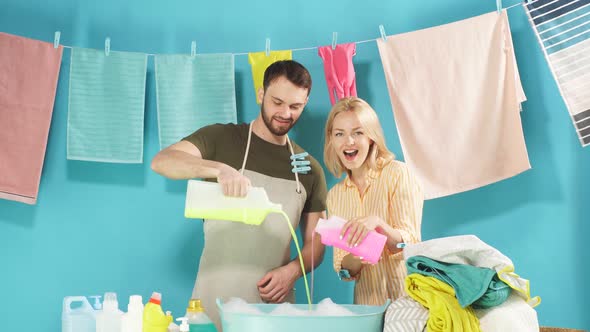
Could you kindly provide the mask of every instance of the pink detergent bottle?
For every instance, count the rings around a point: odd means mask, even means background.
[[[375,231],[370,231],[364,240],[360,242],[357,247],[349,247],[346,241],[347,239],[348,231],[344,238],[340,240],[340,233],[346,221],[338,216],[332,216],[326,220],[320,218],[316,227],[315,232],[320,233],[322,244],[333,246],[344,250],[358,257],[362,257],[366,261],[376,265],[380,258],[387,240],[386,236]]]

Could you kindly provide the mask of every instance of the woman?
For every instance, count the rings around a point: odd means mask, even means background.
[[[329,171],[339,178],[344,171],[347,176],[328,192],[327,203],[328,213],[333,216],[338,216],[348,221],[342,230],[341,236],[346,235],[347,243],[351,246],[358,245],[366,236],[368,232],[374,230],[386,236],[387,240],[381,259],[375,266],[362,261],[362,257],[356,257],[338,248],[334,248],[334,268],[344,280],[356,280],[353,303],[368,305],[383,305],[388,298],[394,300],[405,294],[404,283],[406,269],[401,250],[397,245],[401,243],[414,243],[420,241],[420,232],[423,202],[423,194],[417,180],[404,163],[394,160],[394,155],[386,147],[383,132],[376,113],[367,102],[359,98],[353,97],[340,100],[332,109],[327,120],[325,135],[324,159]]]

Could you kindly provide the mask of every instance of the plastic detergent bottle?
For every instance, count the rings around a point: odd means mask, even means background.
[[[161,294],[154,291],[149,301],[146,305],[143,312],[143,323],[142,332],[166,332],[168,327],[173,319],[171,315],[165,315],[161,307]]]
[[[128,309],[127,313],[123,314],[122,318],[121,327],[121,332],[142,332],[142,328],[143,314],[144,307],[142,301],[142,297],[139,295],[132,295],[129,300]]]
[[[187,308],[186,316],[185,316],[188,320],[188,325],[190,329],[190,332],[217,332],[216,327],[210,319],[206,314],[203,308],[199,299],[191,299]]]
[[[358,246],[354,247],[348,247],[347,240],[348,231],[342,239],[340,239],[340,235],[342,228],[347,221],[337,216],[333,216],[326,220],[320,218],[316,227],[315,231],[320,234],[322,243],[342,249],[375,265],[379,261],[388,237],[375,231],[370,231],[364,240],[360,242]]]
[[[255,187],[251,187],[245,197],[230,197],[223,194],[221,186],[217,183],[193,180],[188,181],[185,209],[185,218],[223,220],[241,222],[252,225],[260,225],[270,212],[282,212],[282,206],[271,202],[263,188]]]
[[[116,293],[105,293],[103,302],[102,307],[102,311],[98,312],[96,318],[96,332],[106,332],[121,331],[121,321],[122,313],[118,307],[118,303]]]
[[[311,311],[311,299],[304,265],[298,240],[289,219],[288,215],[282,210],[282,206],[271,202],[268,197],[264,188],[255,187],[251,187],[245,197],[230,197],[223,194],[221,186],[217,183],[208,182],[193,180],[188,181],[185,209],[185,218],[223,220],[240,222],[251,225],[260,225],[269,213],[279,213],[284,217],[296,247],[303,275],[309,307]]]
[[[62,318],[62,332],[96,332],[96,311],[90,304],[86,297],[82,296],[71,296],[69,297],[65,297],[63,301]],[[76,304],[74,308],[71,305]]]

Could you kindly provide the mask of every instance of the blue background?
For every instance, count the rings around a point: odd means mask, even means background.
[[[129,294],[149,296],[154,289],[163,293],[163,308],[182,315],[193,286],[203,242],[201,221],[183,219],[185,181],[169,181],[150,171],[149,163],[158,150],[153,60],[151,56],[147,73],[144,164],[129,165],[67,161],[65,152],[70,51],[65,49],[37,206],[0,200],[0,325],[3,331],[17,331],[26,325],[30,331],[59,331],[63,296],[103,294],[106,290],[118,292],[120,307],[126,309]],[[583,202],[590,194],[590,152],[581,148],[566,109],[522,7],[508,10],[516,54],[528,102],[524,103],[522,121],[532,169],[516,177],[472,191],[424,203],[423,239],[460,234],[475,234],[513,259],[518,274],[531,280],[531,294],[543,297],[538,312],[541,325],[590,328],[585,301],[590,295],[585,283],[589,270],[588,250],[583,247],[590,230]],[[301,48],[331,44],[332,32],[337,31],[340,43],[378,38],[378,24],[384,24],[387,34],[395,34],[452,22],[495,10],[495,0],[354,1],[350,0],[302,1],[143,1],[137,0],[65,1],[0,0],[0,31],[51,42],[55,30],[62,31],[62,45],[102,49],[105,37],[111,36],[111,50],[151,53],[190,53],[191,40],[197,40],[197,53],[240,53],[264,50],[265,38],[271,37],[271,49]],[[369,101],[379,113],[390,148],[403,160],[376,43],[358,44],[355,60],[359,96]],[[294,58],[309,68],[314,80],[310,103],[291,137],[321,160],[324,124],[330,105],[321,62],[316,50],[294,51]],[[239,55],[235,57],[239,121],[251,121],[258,113],[247,56]],[[331,249],[316,274],[315,300],[330,297],[340,303],[352,303],[352,285],[339,281],[331,269]],[[298,302],[305,302],[304,292],[298,292]],[[328,175],[329,187],[337,181]]]

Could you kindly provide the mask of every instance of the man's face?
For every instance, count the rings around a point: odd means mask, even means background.
[[[308,89],[298,87],[289,81],[284,77],[279,77],[268,86],[265,93],[262,89],[259,92],[259,97],[262,101],[261,106],[261,111],[263,120],[266,126],[271,133],[276,136],[282,136],[288,133],[298,120],[308,100]]]

